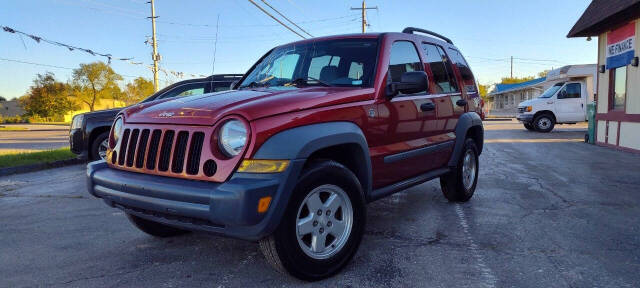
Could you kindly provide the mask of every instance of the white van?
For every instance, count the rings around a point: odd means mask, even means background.
[[[587,103],[593,102],[593,97],[595,66],[588,65],[594,71],[580,77],[566,77],[568,73],[557,73],[562,71],[555,71],[563,68],[550,71],[547,80],[560,81],[550,87],[537,98],[522,102],[518,105],[516,119],[523,123],[526,129],[541,132],[551,132],[556,124],[570,124],[587,121]]]

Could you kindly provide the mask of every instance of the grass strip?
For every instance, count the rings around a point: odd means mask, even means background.
[[[0,168],[12,167],[26,165],[42,163],[48,163],[57,161],[62,160],[71,159],[76,157],[76,155],[72,153],[68,147],[52,150],[41,151],[35,152],[22,152],[7,154],[0,155]]]

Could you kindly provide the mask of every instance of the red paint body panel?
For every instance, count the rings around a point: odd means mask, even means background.
[[[215,159],[220,169],[213,178],[202,175],[180,175],[112,165],[119,169],[177,177],[220,182],[226,180],[237,167],[241,158],[250,159],[271,136],[290,128],[333,121],[349,121],[360,127],[367,141],[372,164],[373,188],[378,188],[445,166],[452,152],[452,148],[443,149],[433,153],[385,164],[384,157],[395,154],[429,146],[455,139],[454,129],[461,114],[469,110],[474,111],[481,109],[477,103],[472,101],[462,85],[462,92],[446,94],[429,94],[414,96],[403,96],[390,99],[385,95],[391,46],[396,41],[400,40],[413,42],[422,61],[426,60],[419,45],[424,41],[445,47],[451,46],[445,42],[412,34],[396,33],[379,34],[358,34],[317,38],[300,41],[295,43],[350,38],[380,38],[378,60],[373,88],[341,87],[311,87],[284,89],[262,88],[229,91],[140,104],[123,111],[126,127],[162,127],[176,130],[203,131],[206,136],[204,151],[218,148],[208,142],[223,119],[231,116],[245,119],[250,129],[250,136],[244,152],[232,159],[219,159],[217,153],[203,152],[201,160]],[[433,101],[436,110],[425,112],[421,111],[420,104]],[[434,87],[432,74],[426,62],[424,69],[429,76],[430,87]],[[458,107],[454,102],[460,99],[467,99],[469,104],[465,107]],[[460,75],[456,70],[455,76],[458,83],[462,83]],[[173,115],[168,118],[161,115]]]

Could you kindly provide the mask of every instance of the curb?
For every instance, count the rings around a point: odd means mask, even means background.
[[[511,121],[516,118],[510,118],[504,117],[506,118],[486,118],[482,121]]]
[[[0,176],[5,176],[9,175],[26,173],[31,172],[54,168],[56,168],[73,165],[84,163],[85,161],[75,158],[70,159],[62,160],[52,162],[32,164],[12,167],[0,168]]]

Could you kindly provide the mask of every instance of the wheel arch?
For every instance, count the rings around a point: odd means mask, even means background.
[[[482,121],[479,115],[475,112],[468,112],[461,115],[456,126],[455,131],[456,138],[452,154],[448,163],[448,167],[456,167],[458,162],[459,157],[461,157],[465,143],[464,143],[467,138],[472,138],[476,144],[479,156],[482,152],[484,140],[484,133]]]
[[[330,122],[301,126],[282,131],[272,136],[258,149],[253,158],[258,159],[306,159],[306,163],[320,159],[331,159],[349,168],[356,176],[361,183],[363,192],[368,195],[371,190],[372,180],[371,162],[367,142],[361,129],[353,122]]]
[[[537,112],[536,112],[533,117],[534,122],[535,120],[538,116],[545,114],[549,114],[552,117],[554,122],[557,122],[557,119],[554,113],[550,110],[542,110]]]

